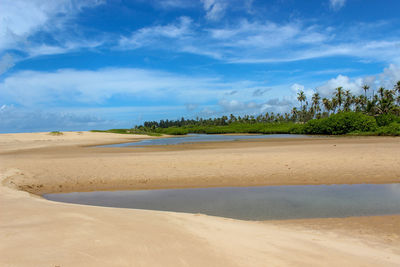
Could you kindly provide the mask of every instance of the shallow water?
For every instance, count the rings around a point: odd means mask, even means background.
[[[372,185],[366,184],[358,185],[329,185],[282,186],[210,188],[124,191],[107,191],[52,194],[43,195],[46,199],[63,202],[101,206],[182,212],[197,213],[247,220],[262,220],[333,217],[362,216],[373,215],[400,214],[400,184]]]
[[[215,134],[211,135],[203,134],[188,134],[188,135],[176,137],[152,139],[135,142],[119,144],[104,145],[99,147],[114,147],[137,146],[160,145],[175,145],[184,143],[207,142],[227,141],[231,141],[247,139],[257,139],[286,138],[309,138],[313,136],[302,135],[280,134],[261,135],[257,134],[251,135],[225,135]]]

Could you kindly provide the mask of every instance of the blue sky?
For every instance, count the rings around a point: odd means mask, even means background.
[[[362,84],[369,84],[373,89],[380,86],[391,87],[400,77],[400,1],[396,0],[273,0],[269,1],[245,0],[163,0],[124,0],[59,0],[55,1],[33,0],[0,0],[0,132],[101,129],[132,126],[150,120],[220,116],[224,114],[258,114],[266,112],[287,112],[294,105],[297,91],[304,90],[309,96],[317,91],[324,96],[329,96],[334,88],[340,86],[359,94]]]

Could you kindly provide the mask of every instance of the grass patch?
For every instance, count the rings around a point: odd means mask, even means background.
[[[58,136],[64,135],[63,134],[63,133],[59,131],[53,131],[49,133],[49,135]]]

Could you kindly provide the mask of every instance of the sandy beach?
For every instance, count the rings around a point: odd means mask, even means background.
[[[186,144],[170,146],[108,148],[92,147],[97,144],[119,143],[157,137],[84,132],[68,132],[57,137],[46,133],[0,134],[0,266],[254,266],[400,266],[400,215],[256,222],[244,221],[194,214],[96,207],[52,202],[39,197],[45,193],[106,190],[117,190],[227,186],[390,183],[400,183],[400,138],[388,137],[335,137],[323,138],[246,140],[230,142]]]

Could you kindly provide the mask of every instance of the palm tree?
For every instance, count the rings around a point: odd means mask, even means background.
[[[321,110],[320,105],[320,99],[321,99],[319,94],[317,91],[312,97],[312,105],[313,111],[314,111],[318,114],[319,111]]]
[[[398,81],[394,88],[394,91],[398,93],[399,95],[400,93],[400,81]]]
[[[367,98],[367,91],[368,91],[370,87],[369,86],[365,84],[362,88],[363,88],[364,92],[365,98]]]
[[[394,103],[394,93],[392,90],[388,90],[384,89],[383,92],[383,97],[381,97],[380,102],[380,112],[384,114],[386,114],[390,112],[394,107],[393,105]]]
[[[384,96],[385,88],[384,87],[380,87],[378,90],[378,92],[380,96],[381,100]]]
[[[336,113],[336,109],[338,105],[338,101],[336,97],[333,97],[331,100],[331,111],[332,109],[333,113]]]
[[[298,117],[298,111],[296,107],[293,107],[291,112],[292,114],[292,119],[293,121],[297,121]]]
[[[351,92],[348,90],[347,89],[344,93],[345,98],[344,101],[344,109],[345,111],[349,111],[351,106],[353,103],[353,98]]]
[[[341,106],[343,101],[342,95],[343,97],[343,89],[342,87],[338,87],[337,89],[336,87],[336,91],[335,95],[337,99],[337,103],[339,107],[339,111],[341,110]]]
[[[230,123],[236,122],[237,119],[236,118],[233,114],[230,114],[229,120],[229,124]]]
[[[327,113],[329,114],[332,109],[332,103],[329,99],[325,98],[323,98],[322,102]]]
[[[359,95],[359,96],[355,98],[356,110],[357,111],[366,111],[366,105],[368,101],[366,97],[362,95]]]
[[[301,106],[301,111],[303,108],[303,102],[304,102],[306,101],[306,97],[303,91],[299,91],[301,92],[298,92],[297,96],[297,100],[300,102]]]

